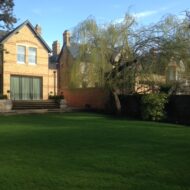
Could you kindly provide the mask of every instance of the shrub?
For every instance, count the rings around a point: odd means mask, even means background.
[[[165,119],[166,115],[165,110],[165,105],[168,101],[168,96],[166,94],[162,93],[158,94],[148,94],[143,96],[141,100],[141,111],[142,117],[144,120],[148,120],[157,121]]]
[[[60,102],[61,99],[64,99],[64,96],[62,95],[49,95],[49,99],[54,100],[57,102]]]

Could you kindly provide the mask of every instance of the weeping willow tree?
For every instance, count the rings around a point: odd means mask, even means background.
[[[189,77],[190,65],[190,36],[189,19],[185,14],[183,18],[175,15],[169,15],[156,24],[154,26],[154,32],[159,38],[157,47],[155,49],[155,54],[153,67],[151,70],[152,72],[157,73],[161,75],[167,75],[166,71],[167,71],[168,66],[173,63],[178,69],[178,79],[173,83],[182,83],[184,78],[185,80]]]
[[[135,54],[143,69],[141,71],[140,80],[148,85],[149,87],[152,86],[152,91],[160,88],[166,82],[167,68],[171,61],[172,60],[177,63],[176,65],[179,69],[183,76],[181,77],[187,77],[189,75],[190,63],[190,18],[187,16],[181,17],[174,15],[168,15],[163,17],[159,22],[149,26],[139,28],[136,32],[136,38],[135,43],[132,44],[132,49],[134,49]]]
[[[105,59],[105,50],[104,50],[102,45],[106,46],[105,42],[102,41],[102,28],[99,27],[96,22],[94,18],[88,18],[88,19],[81,23],[74,29],[73,33],[72,40],[74,44],[78,44],[79,49],[78,50],[78,55],[73,66],[72,77],[71,79],[72,83],[76,83],[75,86],[82,86],[82,85],[90,87],[97,86],[104,86],[104,75],[105,71],[109,69],[110,66]]]
[[[109,23],[103,26],[98,25],[95,19],[91,17],[87,19],[76,27],[73,32],[73,43],[79,45],[79,54],[73,67],[71,80],[79,86],[91,86],[96,85],[108,88],[112,93],[114,97],[117,110],[119,114],[121,106],[118,96],[123,90],[127,93],[134,93],[137,80],[149,82],[149,85],[155,86],[155,84],[161,82],[160,78],[155,76],[162,75],[164,77],[166,66],[171,58],[172,57],[177,60],[184,60],[189,66],[189,41],[190,37],[189,24],[189,19],[188,15],[183,19],[179,19],[178,17],[169,15],[154,25],[138,27],[135,18],[131,15],[127,13],[123,21],[119,23]]]
[[[121,23],[110,23],[102,26],[98,25],[95,19],[91,17],[86,20],[78,25],[74,30],[72,39],[74,43],[79,45],[79,54],[73,67],[72,78],[71,80],[79,85],[81,83],[89,87],[94,85],[96,86],[107,87],[113,93],[115,100],[117,109],[119,112],[121,108],[118,96],[120,92],[121,87],[123,87],[125,78],[120,71],[123,63],[130,62],[134,62],[134,55],[130,45],[132,41],[133,31],[135,24],[135,19],[130,14],[126,14],[124,21]]]
[[[168,63],[172,57],[177,61],[183,59],[184,61],[188,61],[189,57],[189,53],[190,43],[189,45],[190,39],[190,31],[188,21],[186,17],[182,19],[177,16],[173,15],[170,15],[166,17],[166,18],[155,25],[155,28],[159,34],[160,37],[158,51],[159,49],[160,54],[160,58],[166,59]]]

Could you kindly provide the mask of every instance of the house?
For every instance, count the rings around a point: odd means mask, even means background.
[[[63,34],[63,45],[61,49],[57,60],[58,64],[58,92],[61,96],[63,94],[69,106],[76,107],[84,108],[85,107],[89,107],[97,109],[102,109],[107,101],[109,96],[108,92],[104,89],[98,86],[94,80],[90,80],[93,74],[89,76],[89,72],[94,72],[93,65],[86,59],[81,61],[80,56],[80,45],[78,44],[71,43],[71,37],[70,33],[67,29]],[[55,41],[53,46],[58,47],[59,42]],[[73,76],[73,73],[83,77],[77,77]],[[90,67],[91,71],[88,70]],[[75,69],[75,72],[72,70]],[[55,49],[57,48],[52,48]]]
[[[109,94],[106,92],[106,88],[101,88],[101,85],[98,84],[98,79],[101,78],[97,76],[93,67],[93,63],[89,61],[91,57],[90,52],[85,46],[85,44],[74,44],[70,42],[71,37],[69,31],[66,30],[63,34],[63,45],[57,58],[58,66],[58,93],[64,95],[69,105],[76,107],[84,107],[103,108],[106,103],[108,99]],[[136,60],[128,61],[128,57],[123,57],[120,52],[119,48],[116,49],[111,58],[109,66],[106,71],[102,71],[104,83],[106,78],[110,79],[114,81],[117,88],[117,94],[130,94],[137,93],[142,94],[146,93],[157,92],[160,90],[160,86],[164,86],[168,80],[176,80],[174,74],[172,74],[177,72],[169,67],[173,67],[173,64],[169,64],[165,71],[163,67],[163,72],[157,71],[150,73],[144,73],[143,69],[143,65],[141,64],[141,60]],[[55,49],[60,46],[56,40],[52,48]],[[86,67],[90,66],[93,72],[90,73]],[[73,84],[73,74],[78,75],[74,80],[75,84]],[[80,51],[81,47],[87,51],[82,51],[82,56]],[[79,74],[83,74],[83,77],[79,77],[78,78]],[[96,80],[91,80],[91,79],[93,75],[98,77],[94,77],[92,78]],[[149,58],[149,53],[146,57]],[[96,62],[98,56],[96,56]],[[153,61],[151,64],[155,64]],[[96,102],[99,102],[97,105]],[[148,60],[148,64],[150,65]],[[101,98],[102,100],[100,103]]]
[[[172,94],[181,95],[190,95],[190,79],[188,69],[182,60],[177,61],[172,57],[170,60],[170,61],[166,68],[166,79],[167,83],[171,85],[172,87],[170,90],[171,95]]]
[[[1,47],[0,62],[0,94],[7,95],[9,99],[16,100],[44,100],[48,99],[48,94],[56,94],[57,88],[57,70],[54,62],[49,61],[51,50],[47,44],[44,40],[41,35],[41,29],[39,25],[34,26],[27,20],[12,31],[8,32],[0,31],[0,43]]]
[[[69,88],[70,84],[71,76],[71,68],[74,63],[75,59],[76,58],[78,54],[78,50],[77,47],[75,47],[71,46],[70,41],[70,32],[66,30],[63,34],[63,45],[60,52],[58,59],[59,64],[58,75],[58,90],[60,94],[64,89]]]
[[[97,71],[97,65],[89,60],[91,60],[90,58],[91,54],[85,46],[81,44],[77,43],[71,43],[70,39],[71,39],[70,33],[67,29],[63,34],[63,45],[58,58],[59,66],[59,80],[58,84],[59,88],[59,92],[61,92],[68,88],[93,88],[101,85],[100,79],[100,75]],[[81,53],[81,48],[86,48],[86,51]]]

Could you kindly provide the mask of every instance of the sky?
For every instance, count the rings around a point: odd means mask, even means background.
[[[56,40],[59,40],[62,45],[63,40],[62,35],[65,30],[72,30],[75,26],[90,16],[94,16],[98,23],[102,24],[107,23],[113,21],[120,21],[124,17],[125,13],[129,11],[130,13],[135,15],[139,23],[143,25],[147,25],[156,22],[161,19],[165,15],[170,14],[183,15],[185,10],[190,10],[190,0],[30,0],[14,0],[15,5],[14,10],[14,15],[19,19],[15,27],[20,24],[26,20],[29,20],[35,27],[36,23],[42,27],[42,36],[51,48],[51,44]]]

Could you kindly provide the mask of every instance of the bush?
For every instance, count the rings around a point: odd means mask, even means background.
[[[62,95],[49,95],[49,99],[54,100],[57,102],[60,102],[61,99],[64,99],[64,96]]]
[[[143,96],[141,100],[141,110],[142,118],[145,120],[159,121],[164,119],[166,118],[165,107],[165,106],[168,101],[168,96],[166,94],[162,93],[158,94],[148,94]]]

